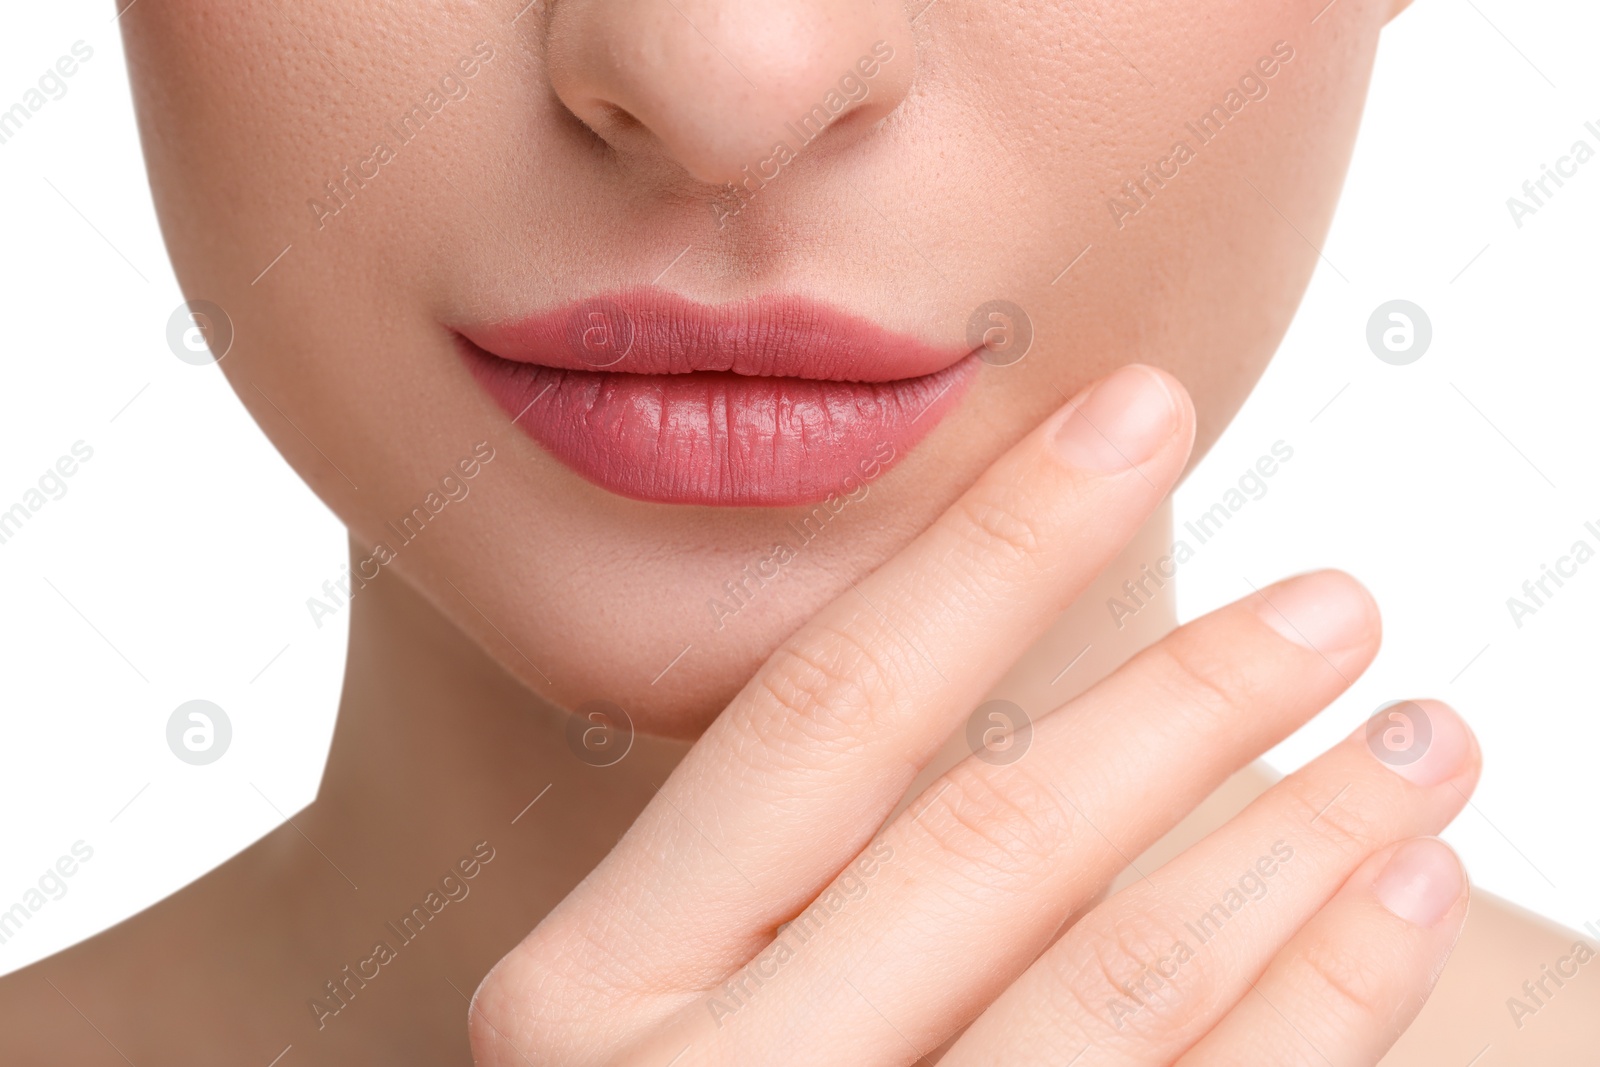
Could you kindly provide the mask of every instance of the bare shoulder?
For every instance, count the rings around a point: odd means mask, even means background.
[[[238,959],[236,931],[252,929],[250,924],[228,923],[229,914],[263,914],[241,888],[246,865],[284,836],[280,827],[205,876],[122,921],[51,956],[0,977],[0,1065],[56,1065],[124,1067],[128,1064],[209,1062],[187,1054],[193,1049],[204,1048],[216,1024],[222,995],[234,988],[235,975],[260,968],[219,966],[216,959]]]
[[[1586,1067],[1600,1060],[1600,956],[1593,937],[1562,928],[1489,894],[1475,892],[1463,934],[1432,996],[1414,1024],[1383,1062],[1384,1067],[1434,1067],[1438,1065],[1485,1067]]]
[[[1475,891],[1461,937],[1422,1013],[1381,1064],[1386,1067],[1591,1067],[1600,1063],[1600,934],[1570,931],[1491,894]],[[1144,871],[1160,866],[1234,816],[1279,778],[1262,763],[1241,770],[1138,861]],[[1119,879],[1118,888],[1136,877],[1130,872]]]
[[[0,978],[0,1063],[30,1067],[37,1065],[78,1064],[91,1067],[124,1063],[121,1052],[112,1045],[83,1009],[74,978],[86,953],[94,955],[95,938]]]

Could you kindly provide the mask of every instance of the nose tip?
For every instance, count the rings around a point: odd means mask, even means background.
[[[741,180],[746,167],[770,166],[781,144],[794,155],[825,134],[834,143],[865,129],[897,108],[912,86],[915,41],[901,5],[883,0],[569,0],[556,4],[549,23],[547,52],[551,85],[569,110],[623,155],[666,154],[697,180],[717,184]]]

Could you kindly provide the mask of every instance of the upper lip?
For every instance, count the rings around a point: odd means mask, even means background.
[[[884,382],[923,376],[944,369],[970,353],[965,347],[939,346],[884,327],[810,298],[794,295],[772,295],[719,305],[699,303],[658,288],[644,287],[585,298],[521,318],[455,327],[458,333],[483,351],[504,359],[562,369],[653,374],[725,372],[741,375],[865,382]]]

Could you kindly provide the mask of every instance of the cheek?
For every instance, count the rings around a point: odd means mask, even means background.
[[[1003,167],[987,169],[997,194],[986,201],[987,250],[976,260],[1015,268],[1003,291],[1031,312],[1042,369],[1019,365],[1011,383],[994,383],[996,403],[1040,417],[1066,394],[1118,364],[1138,360],[1171,369],[1194,394],[1199,414],[1197,460],[1243,401],[1283,334],[1315,267],[1349,160],[1386,3],[1356,2],[1314,24],[1263,0],[1236,0],[1222,4],[1137,3],[1109,8],[1090,29],[1071,5],[1050,5],[1027,30],[1077,42],[1056,61],[1040,57],[1009,65],[1002,89],[1017,116],[993,138],[1007,147]],[[1027,54],[1021,34],[1009,40],[994,30],[986,59]],[[1238,84],[1254,74],[1268,93],[1253,101]]]
[[[355,7],[313,3],[304,15],[321,28],[319,54],[264,0],[227,8],[197,0],[165,0],[132,13],[123,25],[156,201],[184,291],[220,303],[234,320],[237,342],[222,367],[262,427],[365,547],[393,538],[390,527],[487,435],[498,452],[435,530],[400,552],[395,567],[521,681],[567,707],[605,698],[638,713],[642,730],[682,734],[697,731],[788,633],[925,526],[996,455],[1091,379],[1134,359],[1167,367],[1191,389],[1199,412],[1198,458],[1237,408],[1280,338],[1318,257],[1353,139],[1384,5],[1343,0],[1315,25],[1267,0],[1107,4],[1091,18],[1082,4],[942,0],[935,12],[963,31],[923,35],[915,100],[884,126],[881,144],[837,176],[823,157],[801,159],[740,216],[740,253],[753,276],[788,271],[823,295],[921,311],[941,337],[963,337],[975,308],[998,298],[1023,308],[1035,342],[1021,363],[986,369],[964,406],[768,580],[757,570],[793,514],[667,512],[597,493],[506,425],[454,358],[439,322],[472,299],[506,306],[560,278],[595,292],[621,274],[649,278],[710,229],[697,205],[681,241],[646,175],[636,187],[594,179],[592,145],[563,148],[571,122],[551,106],[535,52],[505,39],[462,101],[358,185],[345,185],[350,207],[323,221],[306,206],[370,155],[404,108],[472,49],[478,35],[426,10],[402,12],[406,33],[374,37]],[[1294,48],[1261,99],[1229,112],[1226,95],[1281,40]],[[508,249],[508,236],[536,226],[539,241]],[[692,286],[698,253],[673,268]],[[1221,106],[1228,120],[1213,134],[1202,120]],[[1180,142],[1193,158],[1172,164]]]

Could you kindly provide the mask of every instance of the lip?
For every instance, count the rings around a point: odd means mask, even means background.
[[[775,296],[710,306],[649,287],[588,298],[520,319],[454,327],[462,353],[476,380],[525,433],[576,473],[614,493],[650,502],[723,506],[790,506],[850,495],[902,457],[957,405],[980,366],[970,349],[941,348],[803,297]]]

